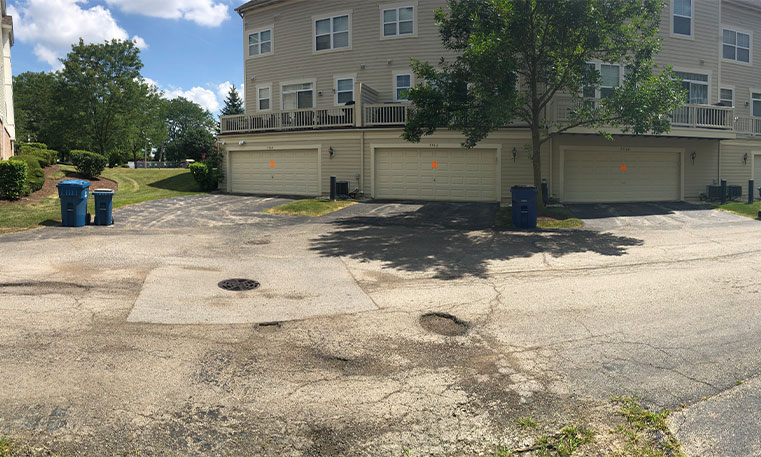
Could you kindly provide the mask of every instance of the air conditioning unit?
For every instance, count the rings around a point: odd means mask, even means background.
[[[336,181],[336,194],[339,196],[348,196],[349,192],[349,182],[347,181]]]

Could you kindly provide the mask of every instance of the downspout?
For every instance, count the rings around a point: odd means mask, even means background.
[[[362,128],[360,136],[360,177],[359,184],[360,188],[360,192],[364,197],[364,155],[365,133],[364,128]]]

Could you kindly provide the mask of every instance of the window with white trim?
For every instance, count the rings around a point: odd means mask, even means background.
[[[264,30],[248,34],[248,55],[251,57],[272,53],[272,30]]]
[[[261,87],[257,88],[257,92],[258,108],[259,111],[267,111],[271,109],[271,87]]]
[[[672,30],[674,35],[692,36],[692,0],[673,0],[673,11]]]
[[[724,59],[747,63],[750,63],[750,35],[745,33],[738,32],[730,29],[723,29],[723,39],[722,56]]]
[[[337,105],[346,105],[347,102],[354,101],[354,78],[341,78],[336,80],[336,101]]]
[[[349,15],[342,15],[321,19],[315,21],[315,41],[316,51],[332,50],[346,48],[350,47],[350,24]]]
[[[606,98],[612,96],[614,93],[616,88],[620,86],[621,80],[621,69],[620,65],[612,64],[601,64],[600,67],[601,82],[600,87],[600,98]]]
[[[383,37],[390,37],[410,35],[414,35],[414,6],[407,6],[396,8],[384,9],[382,13],[383,17]]]
[[[394,76],[395,101],[409,101],[409,90],[412,85],[412,74],[399,74]]]
[[[708,75],[695,73],[675,71],[675,75],[681,80],[683,89],[688,92],[688,104],[708,104],[709,100],[708,93]]]
[[[314,92],[313,83],[307,83],[291,84],[282,86],[282,102],[284,110],[307,109],[314,107]]]
[[[723,106],[727,106],[731,107],[734,106],[734,89],[730,88],[721,88],[720,90],[719,103]]]
[[[761,117],[761,93],[757,93],[753,92],[752,94],[751,92],[752,108],[752,115],[755,117]]]

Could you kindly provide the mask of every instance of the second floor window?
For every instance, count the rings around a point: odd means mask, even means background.
[[[311,83],[305,83],[285,85],[282,88],[283,110],[307,109],[314,107],[314,97],[313,84]]]
[[[724,59],[748,63],[750,62],[750,35],[732,30],[728,29],[723,29],[723,48],[722,55]]]
[[[261,31],[249,34],[248,40],[249,52],[250,57],[272,53],[272,33],[270,29]]]
[[[673,0],[673,26],[672,30],[675,35],[692,36],[692,0]]]
[[[620,86],[621,78],[620,65],[602,64],[600,66],[601,83],[600,90],[600,98],[606,98],[612,96],[614,93],[616,88]]]
[[[731,107],[734,106],[734,98],[733,94],[734,90],[730,88],[720,88],[720,96],[719,103],[723,106],[727,106]]]
[[[350,46],[349,31],[349,15],[342,15],[329,18],[322,19],[315,21],[315,39],[316,51],[320,51],[347,48]]]
[[[336,79],[336,100],[338,105],[345,105],[349,102],[354,101],[354,78],[347,78],[343,79]]]
[[[412,78],[411,74],[400,74],[395,76],[395,101],[409,101],[409,89],[411,88]]]
[[[410,6],[406,7],[385,9],[383,11],[383,37],[389,37],[410,35],[414,35],[414,7]]]
[[[688,104],[708,104],[708,75],[693,73],[676,71],[675,75],[681,80],[683,89],[688,93]]]
[[[271,104],[271,87],[263,87],[258,89],[258,109],[261,111],[266,111],[270,110]]]
[[[752,115],[755,117],[761,117],[761,93],[753,93],[751,94],[752,104]]]

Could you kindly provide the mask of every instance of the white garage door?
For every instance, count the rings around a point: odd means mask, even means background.
[[[375,152],[375,197],[387,199],[457,201],[479,201],[490,202],[497,201],[497,156],[495,150],[485,149],[474,149],[468,150],[461,148],[446,149],[442,148],[377,148]]]
[[[754,185],[757,189],[761,184],[761,154],[755,154],[753,159],[754,167]],[[759,199],[759,195],[758,191],[754,188],[755,199]]]
[[[564,167],[564,200],[568,202],[636,202],[659,201],[676,201],[681,199],[680,168],[680,154],[676,152],[618,151],[588,151],[572,150],[565,152]]]
[[[236,193],[315,196],[320,195],[318,177],[318,153],[316,149],[289,149],[287,150],[257,151],[236,151],[230,153],[230,168],[231,192]]]

